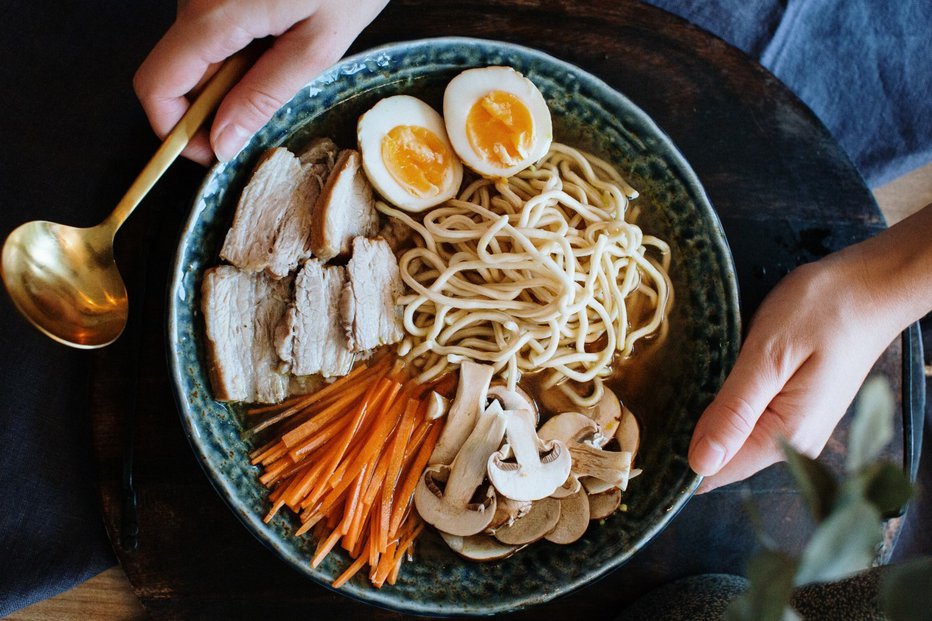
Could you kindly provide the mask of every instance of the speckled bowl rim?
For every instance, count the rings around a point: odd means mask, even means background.
[[[350,582],[337,590],[314,574],[307,560],[287,549],[267,531],[260,515],[252,513],[239,498],[231,482],[210,462],[206,447],[202,446],[197,426],[186,411],[178,346],[172,336],[177,333],[178,319],[173,295],[183,284],[185,247],[183,243],[189,236],[197,223],[200,211],[195,203],[180,235],[179,247],[175,255],[168,292],[167,350],[175,398],[185,434],[210,482],[238,518],[257,539],[295,569],[326,588],[364,603],[408,614],[442,616],[482,616],[513,612],[562,597],[603,577],[626,562],[662,531],[679,512],[699,487],[702,477],[693,472],[679,488],[670,494],[674,499],[663,514],[663,518],[649,528],[623,553],[606,563],[562,584],[561,588],[535,596],[516,595],[513,600],[505,602],[474,602],[457,609],[439,609],[413,601],[394,599],[384,590],[362,589]],[[725,363],[730,369],[740,341],[740,317],[738,313],[738,291],[733,257],[718,216],[696,174],[670,137],[638,106],[603,80],[577,66],[535,49],[502,41],[469,37],[439,37],[400,41],[381,45],[344,58],[302,88],[309,88],[322,77],[338,73],[340,67],[352,66],[374,56],[406,48],[429,45],[477,45],[492,46],[544,62],[572,74],[609,99],[613,98],[669,149],[669,161],[678,172],[697,209],[707,218],[712,248],[729,268],[724,274],[725,307],[733,314],[729,339],[734,351]],[[202,196],[213,178],[227,164],[218,162],[207,173],[194,197]]]

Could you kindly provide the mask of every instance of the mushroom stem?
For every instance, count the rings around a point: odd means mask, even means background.
[[[486,474],[486,464],[490,454],[494,452],[500,444],[506,428],[505,418],[494,411],[486,411],[478,420],[474,429],[453,461],[449,478],[444,494],[448,503],[458,506],[464,506],[468,504],[476,490],[482,483]]]

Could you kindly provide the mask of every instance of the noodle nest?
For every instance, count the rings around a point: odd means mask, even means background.
[[[665,331],[664,318],[673,300],[668,274],[670,251],[665,241],[644,234],[636,222],[637,210],[627,208],[637,194],[610,164],[589,154],[555,142],[540,163],[505,180],[478,179],[464,187],[457,197],[426,213],[420,221],[381,202],[376,205],[382,213],[400,220],[416,231],[415,246],[400,254],[400,275],[411,291],[397,300],[403,309],[406,336],[399,346],[399,353],[420,372],[419,381],[429,381],[467,360],[490,364],[513,389],[524,373],[543,372],[545,389],[558,384],[580,406],[591,405],[601,398],[603,381],[611,375],[614,356],[629,357],[637,340]],[[586,396],[570,387],[575,383],[593,386]]]

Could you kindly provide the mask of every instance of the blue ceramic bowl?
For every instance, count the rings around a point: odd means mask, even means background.
[[[481,564],[462,560],[428,532],[419,540],[416,560],[405,565],[396,585],[374,590],[362,572],[339,592],[376,605],[417,614],[493,614],[544,602],[589,583],[622,564],[666,526],[695,490],[700,480],[686,465],[689,438],[699,415],[722,383],[738,352],[739,315],[733,262],[719,222],[694,172],[665,134],[632,102],[589,73],[538,51],[500,42],[457,38],[444,38],[393,44],[348,58],[302,89],[247,145],[233,161],[213,167],[196,195],[190,217],[181,236],[170,289],[169,342],[173,378],[183,424],[195,452],[216,489],[252,533],[291,566],[326,586],[348,565],[348,556],[335,552],[316,570],[308,562],[315,544],[311,536],[291,536],[298,520],[284,511],[269,524],[261,522],[267,508],[266,493],[246,455],[252,447],[241,438],[242,408],[213,401],[208,379],[199,291],[204,269],[218,263],[218,253],[241,190],[260,153],[275,145],[299,147],[315,136],[330,135],[343,145],[355,144],[355,119],[382,97],[402,93],[419,96],[439,110],[444,85],[466,67],[509,65],[531,79],[542,91],[552,111],[556,140],[593,151],[615,164],[641,194],[641,226],[670,243],[673,255],[671,275],[676,294],[666,344],[630,368],[622,395],[642,422],[642,442],[638,460],[645,473],[633,480],[625,499],[627,510],[591,527],[581,540],[567,547],[540,542],[505,560]]]

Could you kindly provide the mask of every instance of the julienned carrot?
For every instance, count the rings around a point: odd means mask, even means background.
[[[269,497],[272,507],[265,519],[269,521],[283,505],[297,512],[302,523],[296,534],[312,531],[318,543],[310,563],[316,568],[338,544],[355,560],[332,584],[339,588],[368,563],[370,581],[377,587],[396,581],[405,555],[422,524],[411,508],[414,486],[439,437],[440,425],[424,419],[428,404],[424,398],[438,383],[425,386],[407,380],[403,366],[387,364],[388,356],[368,366],[360,365],[349,375],[309,397],[293,398],[275,408],[263,408],[255,413],[274,412],[264,423],[268,426],[289,419],[276,427],[277,439],[250,453],[250,460],[263,468],[262,481],[271,488]]]
[[[381,395],[394,390],[397,385],[383,379],[373,386],[359,405],[352,421],[341,436],[341,439],[333,444],[333,451],[324,470],[324,475],[310,496],[314,499],[313,503],[322,496],[328,485],[332,483],[331,478],[344,456],[354,436],[365,421],[370,412],[379,408],[369,406],[370,402],[378,403]]]
[[[357,573],[360,571],[367,561],[367,557],[364,555],[360,555],[354,561],[331,585],[335,588],[339,588],[342,586]]]
[[[338,530],[334,530],[328,537],[320,539],[320,541],[314,555],[311,560],[311,566],[316,568],[330,552],[342,536]]]
[[[382,487],[380,510],[378,514],[380,531],[379,548],[380,552],[384,552],[387,548],[390,529],[390,519],[393,494],[400,476],[405,449],[409,441],[416,422],[416,418],[419,408],[419,401],[410,398],[407,403],[404,415],[396,433],[390,450],[391,454],[387,472]]]
[[[350,391],[335,400],[311,418],[282,436],[281,441],[290,449],[315,432],[335,418],[345,414],[359,398],[360,394],[368,389],[369,385],[361,383],[356,390]]]
[[[421,475],[438,440],[443,425],[433,424],[431,430],[404,476],[400,492],[396,494],[390,524],[390,533],[396,533],[407,510],[411,503],[418,480]]]

